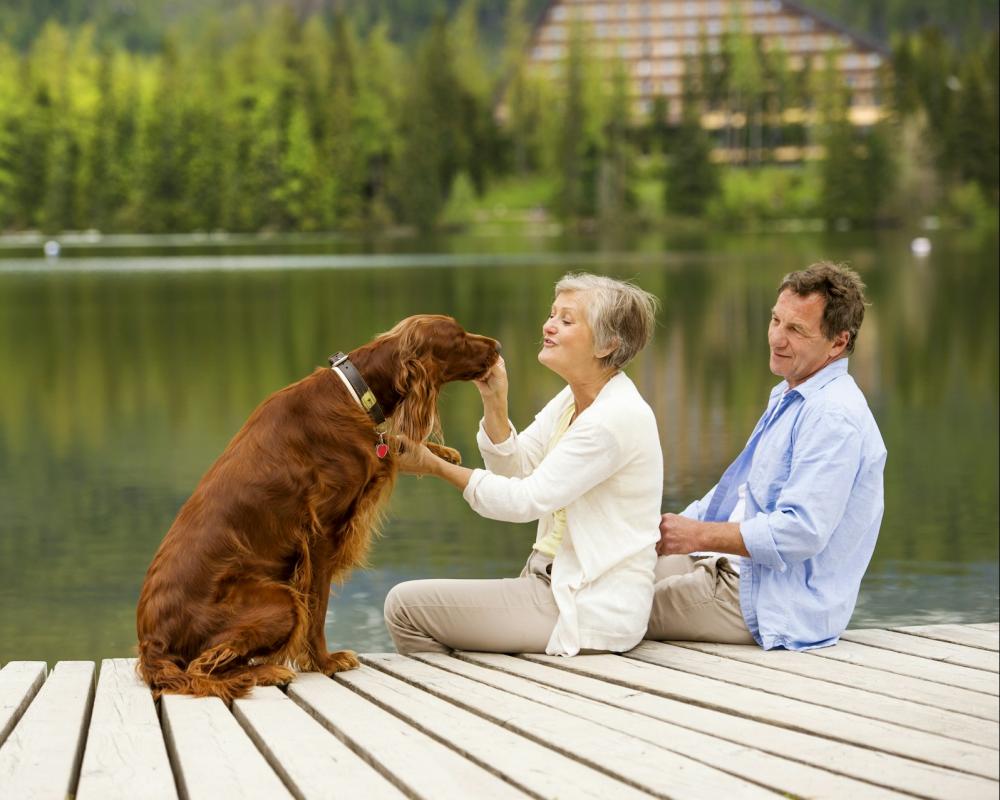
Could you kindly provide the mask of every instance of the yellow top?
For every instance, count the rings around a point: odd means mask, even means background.
[[[567,527],[567,517],[565,507],[553,511],[553,526],[544,538],[534,544],[532,548],[554,559]],[[554,432],[548,444],[546,454],[552,450],[567,430],[575,412],[575,404],[570,404],[559,419]]]

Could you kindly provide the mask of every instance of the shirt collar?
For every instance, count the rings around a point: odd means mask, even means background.
[[[818,391],[835,379],[847,374],[848,364],[848,358],[844,357],[837,359],[826,366],[802,383],[789,391],[787,381],[782,381],[772,392],[772,398],[784,394],[787,390],[791,393],[796,393],[804,399]]]

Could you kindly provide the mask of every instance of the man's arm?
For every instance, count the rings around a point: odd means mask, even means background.
[[[688,554],[692,552],[709,551],[745,556],[749,556],[740,529],[739,522],[702,522],[679,514],[664,514],[661,519],[660,528],[661,539],[657,546],[658,555]]]
[[[763,509],[741,522],[741,535],[754,563],[783,572],[788,566],[813,557],[825,548],[844,515],[861,462],[862,437],[856,423],[849,417],[835,410],[827,409],[799,428],[787,480],[773,497],[762,494],[756,503]],[[756,489],[751,485],[750,494]]]

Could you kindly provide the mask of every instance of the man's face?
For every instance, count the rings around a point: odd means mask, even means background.
[[[780,293],[772,312],[768,333],[770,352],[769,365],[772,373],[785,379],[791,388],[799,385],[842,354],[846,346],[848,335],[846,331],[838,334],[831,341],[822,334],[821,325],[825,302],[823,295],[813,294],[802,297],[787,288]]]

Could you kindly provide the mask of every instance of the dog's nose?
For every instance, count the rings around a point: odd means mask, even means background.
[[[502,351],[502,346],[500,342],[499,341],[495,341],[495,350],[499,355]]]

